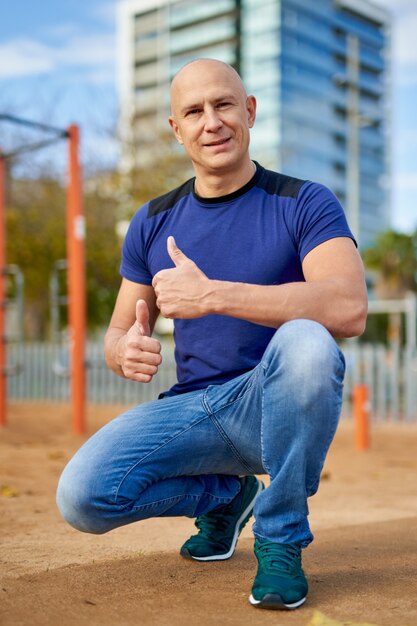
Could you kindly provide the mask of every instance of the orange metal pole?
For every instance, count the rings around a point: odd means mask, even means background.
[[[72,429],[75,434],[85,433],[86,389],[85,344],[86,328],[85,261],[85,224],[83,211],[82,196],[81,170],[79,160],[79,130],[76,125],[72,125],[68,128],[69,150],[69,180],[67,200],[67,245],[68,267],[68,294],[70,341],[71,392],[72,406]]]
[[[356,384],[353,389],[353,406],[355,429],[355,447],[359,450],[366,450],[370,448],[369,425],[369,396],[368,387],[364,384]]]
[[[7,361],[6,328],[6,229],[5,206],[6,162],[0,151],[0,427],[6,426],[7,396],[7,375],[6,377]]]

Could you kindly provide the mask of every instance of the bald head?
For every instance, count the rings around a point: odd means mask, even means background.
[[[228,83],[231,89],[235,92],[236,96],[245,100],[247,96],[245,88],[239,75],[233,67],[219,60],[209,59],[204,58],[191,61],[182,67],[173,78],[171,85],[171,111],[174,116],[177,108],[178,100],[184,92],[199,85],[204,86],[207,82],[217,78]]]

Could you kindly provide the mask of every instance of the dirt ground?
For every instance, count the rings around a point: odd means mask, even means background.
[[[62,467],[85,438],[70,434],[70,407],[60,405],[20,404],[9,406],[8,425],[0,434],[0,625],[5,626],[91,625],[110,626],[205,626],[221,624],[225,626],[344,626],[348,625],[417,626],[417,425],[395,424],[375,425],[372,431],[371,449],[363,453],[354,449],[352,426],[347,422],[342,422],[326,462],[319,491],[310,502],[310,520],[316,539],[303,555],[304,567],[311,583],[307,603],[295,612],[255,610],[247,601],[256,567],[249,524],[243,533],[234,557],[223,563],[196,563],[179,558],[178,548],[193,531],[193,520],[178,518],[151,520],[119,529],[102,536],[85,535],[72,529],[60,518],[54,502],[55,489]],[[88,424],[90,433],[119,412],[118,407],[96,407],[89,408]]]

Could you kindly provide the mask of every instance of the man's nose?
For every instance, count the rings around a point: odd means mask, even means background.
[[[215,109],[211,108],[205,111],[205,120],[204,118],[205,126],[205,130],[210,132],[214,132],[218,130],[222,125],[222,121],[218,113]]]

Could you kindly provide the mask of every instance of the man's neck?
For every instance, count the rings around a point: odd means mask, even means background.
[[[195,181],[195,190],[196,194],[203,198],[220,197],[233,193],[242,187],[252,179],[256,171],[256,167],[252,160],[248,160],[247,164],[237,172],[222,172],[200,176],[197,173]]]

